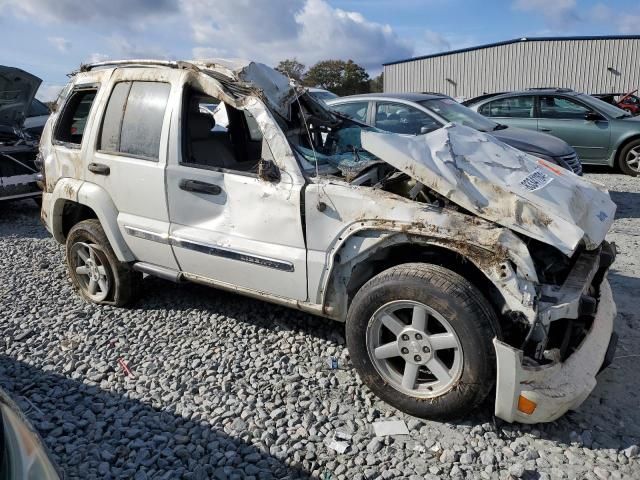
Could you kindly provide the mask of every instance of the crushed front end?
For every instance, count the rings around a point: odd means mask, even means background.
[[[558,267],[561,260],[547,257],[545,265],[540,268],[539,276],[550,283],[541,283],[539,289],[536,320],[521,332],[520,342],[515,332],[508,341],[494,340],[498,369],[495,408],[495,416],[511,422],[533,423],[553,421],[569,410],[577,408],[588,396],[596,385],[596,374],[610,363],[617,341],[613,328],[616,310],[606,273],[614,261],[616,253],[615,246],[604,241],[597,249],[579,251],[567,261],[566,268]],[[519,348],[513,345],[522,342]]]

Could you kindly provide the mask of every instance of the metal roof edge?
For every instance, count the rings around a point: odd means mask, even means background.
[[[524,42],[547,41],[564,41],[587,40],[640,40],[640,35],[610,35],[608,36],[573,36],[525,37],[470,47],[414,57],[383,63],[382,66],[386,66],[437,57],[450,55],[489,48]]]

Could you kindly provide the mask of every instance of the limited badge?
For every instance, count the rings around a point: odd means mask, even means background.
[[[520,185],[524,188],[529,191],[535,191],[540,189],[549,184],[553,179],[552,177],[543,171],[540,167],[536,167],[532,172],[527,175],[524,179],[520,181]]]

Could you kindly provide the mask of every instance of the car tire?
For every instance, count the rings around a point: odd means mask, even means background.
[[[640,172],[640,139],[635,139],[625,145],[620,151],[618,158],[618,165],[622,173],[632,176],[637,176]]]
[[[72,284],[84,299],[90,302],[118,306],[126,305],[137,296],[142,278],[142,274],[133,270],[129,264],[118,260],[99,221],[95,218],[79,222],[71,228],[66,241],[66,259]]]
[[[464,416],[479,406],[494,388],[496,376],[496,358],[492,339],[500,334],[499,323],[492,307],[477,288],[462,276],[440,266],[421,263],[409,263],[393,267],[380,273],[365,284],[355,296],[350,306],[346,323],[346,340],[351,359],[363,382],[381,399],[403,412],[422,418],[447,420]],[[455,342],[455,348],[445,348]],[[424,310],[426,321],[421,321]]]

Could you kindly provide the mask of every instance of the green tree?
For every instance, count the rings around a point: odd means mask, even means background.
[[[334,91],[342,86],[342,75],[344,68],[345,62],[341,60],[325,60],[317,63],[308,70],[304,78],[304,83],[306,86],[323,88],[329,90]]]
[[[303,77],[306,66],[294,58],[292,59],[286,59],[279,62],[279,63],[274,69],[301,83]]]
[[[384,91],[384,73],[382,72],[377,76],[369,81],[370,91],[372,93],[379,93]]]
[[[341,96],[362,93],[367,93],[369,90],[369,76],[363,68],[351,60],[346,61],[340,60],[325,60],[317,63],[310,68],[304,78],[304,84],[311,87],[318,87],[326,89],[335,93]]]

